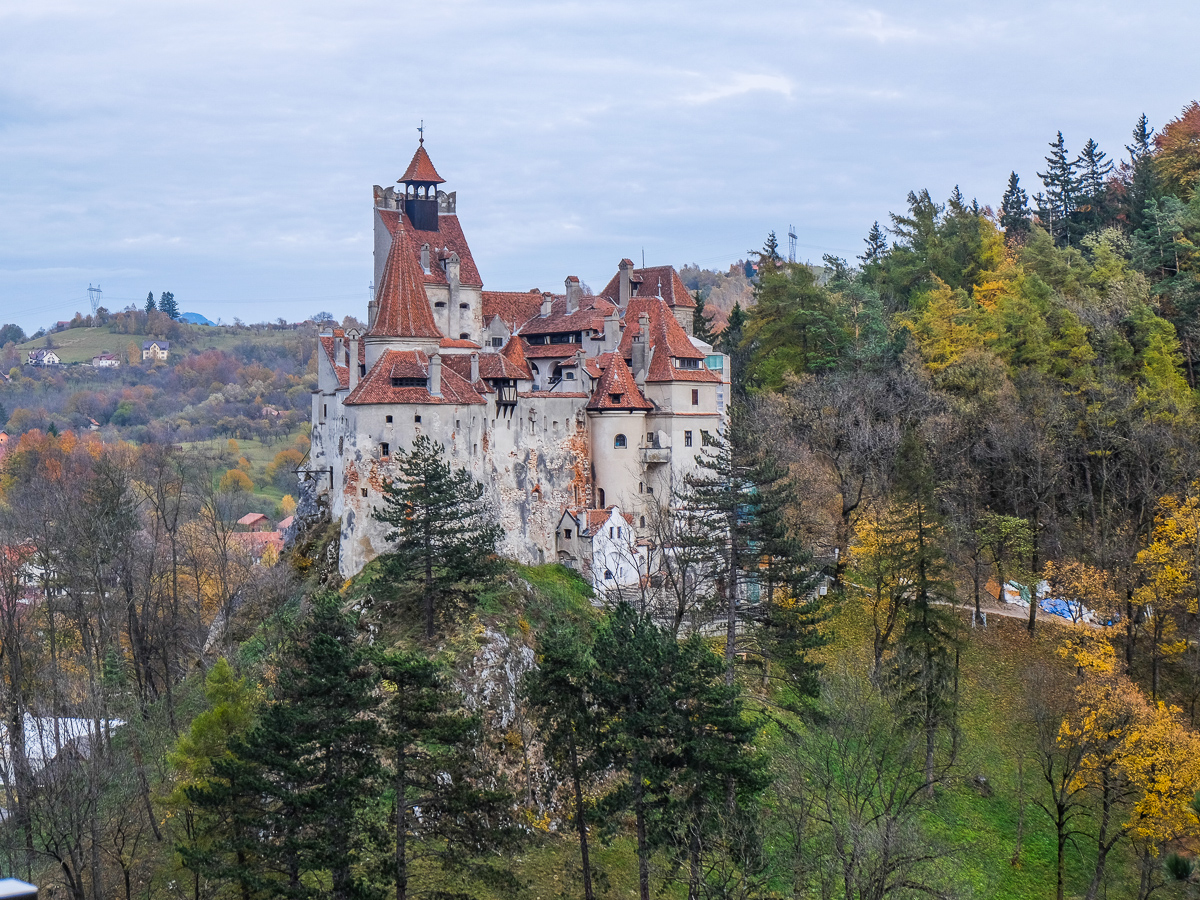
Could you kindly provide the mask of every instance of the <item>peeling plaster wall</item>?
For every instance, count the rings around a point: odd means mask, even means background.
[[[383,482],[396,476],[397,450],[410,448],[417,435],[426,434],[446,446],[451,466],[466,468],[485,488],[483,501],[493,510],[504,532],[500,549],[505,556],[530,564],[555,560],[555,531],[563,506],[586,504],[590,491],[587,425],[581,398],[520,399],[516,408],[501,415],[493,400],[485,405],[387,405],[346,407],[348,424],[343,438],[333,503],[342,521],[340,571],[348,578],[387,548],[387,526],[375,518],[375,511],[383,506]],[[314,427],[314,447],[325,442]],[[390,455],[382,457],[380,444],[387,441]]]

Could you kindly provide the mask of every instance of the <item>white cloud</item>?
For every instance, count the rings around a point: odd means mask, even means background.
[[[793,82],[785,76],[762,73],[749,73],[741,72],[729,75],[719,81],[713,82],[700,90],[686,94],[681,98],[686,102],[692,104],[705,104],[753,93],[775,93],[787,98],[791,97],[793,90]]]

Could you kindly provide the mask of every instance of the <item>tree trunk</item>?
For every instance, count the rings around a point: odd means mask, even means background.
[[[587,834],[587,828],[584,809],[580,774],[574,732],[569,734],[569,744],[570,758],[575,798],[576,822],[580,842],[582,869],[582,874],[584,885],[585,900],[594,900]]]

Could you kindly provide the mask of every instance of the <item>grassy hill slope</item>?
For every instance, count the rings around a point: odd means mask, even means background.
[[[52,344],[64,364],[89,363],[93,357],[104,352],[111,352],[121,357],[123,365],[127,360],[126,349],[131,342],[140,347],[147,336],[112,333],[108,327],[81,327],[51,334],[16,346],[23,355],[30,350],[46,347],[48,342]],[[188,336],[179,344],[185,350],[230,349],[249,338],[248,331],[232,326],[208,326],[180,324]],[[281,343],[295,336],[295,332],[288,330],[254,332],[253,340],[257,343]]]

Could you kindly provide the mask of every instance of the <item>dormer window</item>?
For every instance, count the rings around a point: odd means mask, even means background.
[[[676,358],[675,361],[676,368],[683,369],[700,369],[700,360],[691,358]]]
[[[399,377],[393,376],[391,379],[391,385],[394,387],[414,387],[427,388],[427,381],[425,378],[413,377]]]
[[[618,393],[610,393],[610,401],[615,404],[619,404],[623,395],[624,394]]]

